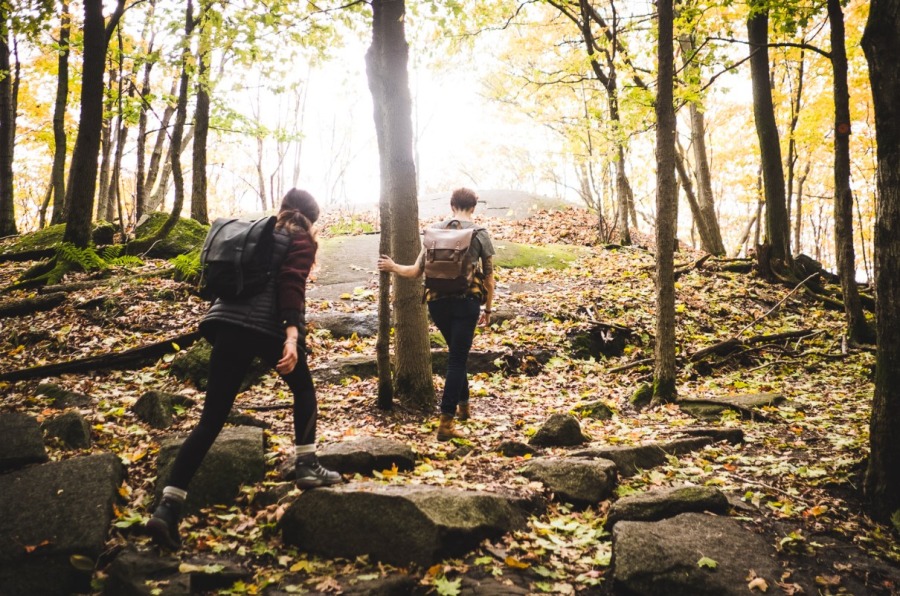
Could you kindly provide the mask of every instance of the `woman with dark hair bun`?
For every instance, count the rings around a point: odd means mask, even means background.
[[[445,228],[453,226],[464,229],[475,228],[468,254],[472,269],[471,282],[464,292],[449,294],[425,288],[425,297],[431,317],[444,338],[448,347],[448,360],[443,393],[440,405],[440,419],[436,440],[445,441],[464,436],[455,429],[455,419],[468,420],[471,415],[469,388],[467,374],[467,361],[477,325],[489,326],[495,286],[492,257],[495,253],[490,236],[486,229],[475,224],[473,216],[479,197],[472,189],[460,188],[453,191],[450,201],[452,216],[434,227]],[[413,265],[401,265],[396,263],[387,255],[382,255],[377,262],[378,269],[409,278],[419,277],[425,273],[425,247]]]
[[[208,385],[200,421],[187,438],[178,452],[160,502],[147,524],[147,530],[154,542],[163,547],[177,550],[181,543],[178,527],[189,483],[224,425],[244,377],[254,357],[258,357],[275,369],[293,393],[293,413],[295,448],[295,482],[301,489],[332,485],[344,481],[339,473],[323,468],[318,461],[315,447],[317,412],[316,396],[305,349],[305,303],[306,281],[315,260],[317,244],[313,225],[319,216],[319,207],[312,195],[304,190],[290,189],[283,198],[274,232],[273,263],[277,264],[277,273],[261,292],[250,297],[231,300],[217,299],[200,324],[200,331],[213,346],[210,359]]]

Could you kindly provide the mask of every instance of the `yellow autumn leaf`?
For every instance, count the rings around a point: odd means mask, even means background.
[[[520,561],[512,556],[507,556],[505,560],[505,564],[510,567],[520,569],[526,569],[530,567],[530,563]]]
[[[385,469],[381,471],[382,475],[386,478],[392,478],[398,476],[398,468],[395,462],[390,469]]]
[[[762,577],[756,577],[748,583],[748,589],[752,591],[756,589],[762,592],[767,592],[768,588],[768,584]]]
[[[296,562],[289,568],[290,572],[295,573],[300,571],[311,572],[313,568],[311,564],[308,560],[302,560]]]

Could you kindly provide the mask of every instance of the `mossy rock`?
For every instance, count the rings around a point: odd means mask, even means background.
[[[631,405],[637,409],[642,409],[650,405],[653,395],[653,386],[647,383],[642,383],[635,391],[629,401],[630,401]]]
[[[36,231],[23,234],[9,242],[5,242],[0,249],[3,253],[10,254],[50,250],[56,248],[63,240],[67,224],[55,224]],[[106,245],[113,243],[114,235],[118,230],[118,226],[109,222],[99,221],[92,224],[92,242],[96,245]]]
[[[566,245],[549,245],[539,246],[522,244],[511,242],[495,240],[494,244],[496,251],[493,261],[496,267],[513,268],[533,268],[564,269],[577,259],[581,250],[577,247]]]
[[[178,222],[166,238],[156,243],[147,254],[148,257],[167,259],[192,252],[201,248],[210,227],[190,218],[179,218]],[[169,215],[163,212],[154,212],[144,217],[135,230],[135,239],[139,241],[151,237],[163,226]]]

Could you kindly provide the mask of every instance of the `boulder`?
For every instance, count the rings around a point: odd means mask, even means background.
[[[181,561],[175,556],[163,556],[147,551],[138,551],[134,546],[130,545],[123,549],[106,569],[107,577],[103,589],[104,596],[152,596],[152,587],[147,583],[165,580],[169,580],[178,573]]]
[[[570,503],[580,507],[594,505],[610,496],[616,484],[617,477],[615,464],[610,460],[567,457],[543,457],[530,460],[519,472],[527,478],[542,482],[554,495],[555,500]]]
[[[664,443],[657,443],[638,446],[613,446],[587,449],[573,453],[574,457],[601,458],[614,461],[620,476],[630,476],[642,469],[649,469],[665,463],[667,455],[680,455],[694,451],[714,442],[710,437],[691,437],[693,438],[678,439]]]
[[[90,396],[67,390],[55,384],[49,383],[44,383],[37,386],[36,394],[48,397],[52,399],[52,406],[57,409],[76,408],[81,408],[90,405],[91,401]]]
[[[131,408],[132,411],[138,419],[157,429],[164,429],[172,425],[174,408],[170,398],[164,392],[156,391],[148,391],[141,395]]]
[[[588,440],[583,434],[578,420],[573,415],[557,413],[552,415],[529,441],[530,445],[543,446],[572,446],[582,444]]]
[[[58,438],[67,448],[78,449],[90,447],[91,443],[90,425],[86,419],[77,411],[69,411],[47,420],[42,425],[42,429],[46,432],[48,436]]]
[[[679,433],[694,437],[710,437],[714,442],[725,441],[733,445],[744,443],[744,433],[743,429],[735,427],[699,427],[685,427],[677,429]]]
[[[169,370],[171,374],[181,381],[191,381],[197,389],[205,390],[208,382],[209,363],[212,347],[206,340],[202,339],[196,342],[188,348],[178,352],[170,364]],[[272,369],[255,357],[241,385],[240,391],[244,391],[258,382],[265,375]]]
[[[265,455],[264,434],[261,428],[242,427],[225,427],[214,443],[192,481],[185,506],[187,511],[194,512],[203,507],[218,504],[232,504],[243,484],[254,484],[263,480],[265,475]],[[163,441],[159,449],[158,464],[158,477],[155,496],[159,499],[166,484],[178,450],[184,442],[184,438],[170,438]]]
[[[182,254],[187,254],[200,249],[210,227],[193,219],[181,217],[166,237],[153,244],[145,256],[152,258],[169,259]],[[164,212],[154,212],[142,216],[134,230],[134,237],[137,242],[151,238],[154,234],[160,230],[170,215]]]
[[[337,471],[343,474],[356,474],[371,475],[373,471],[379,471],[392,468],[395,464],[399,471],[409,471],[415,469],[416,455],[409,445],[394,440],[378,437],[362,437],[351,440],[329,444],[321,449],[318,456],[321,464],[327,468]]]
[[[752,409],[776,405],[785,401],[784,395],[769,393],[761,393],[759,394],[731,395],[718,397],[714,399],[681,399],[676,404],[684,411],[698,418],[717,420],[725,410],[733,410],[742,416],[753,417]]]
[[[97,557],[104,551],[109,527],[114,515],[113,508],[124,473],[118,457],[110,452],[33,466],[0,476],[0,551],[0,584],[5,595],[90,593],[91,572]]]
[[[305,491],[287,509],[279,523],[284,542],[327,557],[343,557],[351,559],[367,554],[376,560],[398,565],[418,564],[427,566],[448,557],[460,556],[476,548],[482,540],[496,538],[525,524],[525,513],[513,499],[496,494],[424,485],[385,485],[368,482],[358,482],[338,486]]]
[[[572,408],[572,412],[586,418],[598,420],[607,420],[611,419],[614,413],[612,409],[604,402],[599,401],[585,402],[577,404]]]
[[[571,353],[575,358],[584,359],[592,358],[596,360],[621,356],[629,343],[633,340],[635,335],[633,331],[627,328],[607,323],[593,323],[586,327],[572,329],[567,332],[567,338],[570,344]]]
[[[772,590],[780,579],[780,570],[774,559],[774,549],[760,536],[746,529],[733,519],[696,513],[685,513],[675,517],[657,522],[621,521],[613,528],[613,579],[615,592],[639,596],[731,596],[746,596],[749,592],[748,583],[753,575],[763,578]]]
[[[43,435],[37,419],[25,413],[7,412],[9,413],[0,413],[0,449],[0,472],[24,466],[28,464],[47,461],[48,457],[43,442]]]
[[[687,486],[677,486],[658,489],[621,498],[610,507],[607,516],[606,528],[609,529],[620,520],[637,521],[656,521],[689,512],[709,512],[719,514],[726,514],[729,508],[728,500],[722,492],[713,487]]]
[[[338,312],[320,312],[318,313],[310,313],[307,320],[310,325],[315,328],[328,330],[334,338],[348,338],[354,335],[358,337],[374,337],[377,333],[378,327],[377,312],[352,312],[348,313]]]
[[[500,443],[496,449],[497,452],[506,457],[523,457],[526,455],[534,455],[539,451],[527,444],[516,441],[508,440]]]

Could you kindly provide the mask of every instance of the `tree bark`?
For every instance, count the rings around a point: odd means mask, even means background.
[[[392,325],[390,301],[391,275],[387,272],[379,272],[378,314],[378,335],[376,343],[376,360],[378,376],[378,386],[377,407],[382,410],[391,410],[393,406],[393,374],[390,355],[390,337]],[[386,196],[382,195],[379,207],[380,229],[379,250],[381,254],[389,254],[391,250],[391,222],[392,216],[389,203],[385,200]]]
[[[166,147],[165,142],[168,136],[168,128],[175,111],[177,99],[175,103],[167,102],[160,122],[149,163],[146,178],[144,182],[145,192],[150,193],[154,188],[160,175],[160,167],[163,162],[163,154]],[[156,195],[160,194],[158,188],[153,194],[147,197],[145,204],[145,212],[155,211],[162,202]],[[169,96],[177,95],[177,87],[178,81],[174,79]],[[167,183],[167,181],[159,184],[160,188],[164,188]],[[165,163],[169,163],[170,158],[167,152]],[[165,195],[164,189],[161,194]]]
[[[371,45],[366,54],[367,74],[374,105],[374,118],[379,149],[382,203],[389,202],[391,214],[396,214],[391,226],[391,255],[399,263],[412,263],[417,259],[421,245],[419,229],[415,163],[413,156],[412,110],[408,79],[408,46],[405,36],[405,0],[374,0],[372,4],[373,14],[373,32]],[[394,380],[396,397],[404,404],[431,413],[435,403],[427,320],[420,281],[397,277],[394,289],[396,363]]]
[[[786,198],[786,211],[789,229],[791,220],[791,208],[797,159],[796,131],[800,116],[805,70],[805,50],[800,48],[800,59],[797,72],[797,86],[796,91],[791,99],[791,112],[788,134],[787,179]],[[795,242],[792,248],[792,254],[800,254],[799,242]],[[798,210],[800,208],[801,199],[798,194]],[[799,193],[803,183],[798,183],[798,193]],[[799,235],[794,236],[798,239]],[[799,217],[796,221],[800,221]]]
[[[828,0],[827,4],[831,31],[831,55],[834,74],[834,107],[835,113],[834,174],[835,191],[834,202],[835,234],[835,247],[838,272],[840,278],[849,339],[855,343],[868,343],[873,339],[865,319],[856,281],[855,253],[853,235],[853,196],[850,184],[850,113],[844,21],[840,0]]]
[[[154,29],[150,37],[143,66],[141,87],[139,93],[140,102],[136,146],[135,203],[135,221],[139,221],[146,209],[147,193],[146,149],[149,102],[151,87],[151,72],[155,62],[152,58],[155,44],[155,37],[156,33]],[[151,0],[144,32],[142,38],[147,39],[147,29],[153,27],[156,0]]]
[[[871,515],[879,521],[887,522],[900,511],[900,441],[895,440],[900,423],[900,338],[900,118],[900,72],[897,68],[897,58],[900,54],[900,4],[891,0],[872,0],[862,43],[869,66],[874,108],[877,149],[877,186],[879,195],[877,200],[874,246],[877,336],[875,387],[870,426],[870,452],[864,485]]]
[[[103,0],[84,0],[83,44],[84,48],[80,117],[67,186],[66,202],[68,208],[64,240],[80,247],[89,246],[91,239],[91,223],[96,186],[98,153],[100,146],[100,130],[103,119],[103,83],[106,53],[111,33],[117,25],[124,9],[125,0],[118,0],[112,16],[105,26],[102,12]]]
[[[18,234],[15,216],[13,167],[16,121],[15,104],[13,93],[13,74],[11,69],[10,54],[9,4],[3,2],[0,6],[0,237]]]
[[[65,129],[65,115],[67,107],[69,84],[69,57],[70,51],[69,44],[71,29],[71,19],[68,0],[63,0],[62,4],[58,56],[58,71],[56,95],[53,118],[54,150],[53,162],[51,172],[53,204],[50,222],[54,224],[62,223],[65,219],[66,206],[65,201],[65,166],[67,151],[67,137]]]
[[[765,242],[770,245],[768,265],[778,269],[789,268],[791,259],[789,240],[789,228],[786,211],[785,185],[778,129],[775,120],[770,81],[768,50],[768,11],[763,0],[750,0],[751,15],[747,22],[748,38],[750,46],[750,65],[754,115],[759,142],[766,204],[766,231]]]
[[[658,0],[658,46],[657,50],[658,68],[657,94],[655,107],[657,124],[656,135],[656,162],[657,178],[656,201],[657,212],[656,233],[656,333],[653,392],[653,401],[659,404],[676,400],[675,317],[674,254],[676,230],[677,189],[675,175],[675,134],[676,124],[673,101],[674,69],[673,28],[673,0]]]
[[[210,79],[209,74],[210,34],[206,11],[206,0],[201,0],[200,4],[199,27],[200,25],[197,64],[197,85],[192,163],[191,217],[198,222],[205,224],[209,223],[207,204],[207,177],[206,173],[207,159],[207,145],[210,111]]]

